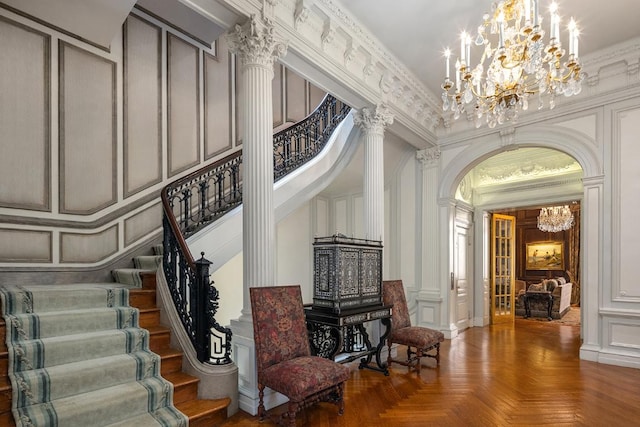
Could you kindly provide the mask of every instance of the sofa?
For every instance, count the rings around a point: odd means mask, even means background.
[[[522,280],[515,280],[515,290],[516,294],[515,315],[525,316],[525,309],[524,296],[526,292],[542,292],[546,291],[551,292],[553,299],[551,314],[552,319],[560,319],[569,311],[570,307],[572,288],[572,283],[568,283],[564,277],[556,277],[558,278],[545,279],[538,283],[528,284]],[[534,298],[536,299],[530,299],[531,317],[542,317],[546,318],[548,316],[547,303],[544,299]]]

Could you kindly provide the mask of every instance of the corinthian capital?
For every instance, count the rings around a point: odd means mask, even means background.
[[[431,166],[437,165],[439,161],[441,156],[441,152],[438,147],[434,147],[426,149],[420,150],[416,152],[416,157],[421,163],[423,168]]]
[[[379,104],[373,109],[365,107],[354,114],[354,123],[365,131],[383,134],[386,127],[391,125],[394,119],[393,115],[389,109],[385,104]]]
[[[267,18],[258,18],[252,14],[250,18],[244,25],[236,25],[234,31],[227,35],[227,40],[231,51],[238,56],[243,66],[249,64],[260,65],[272,67],[275,60],[285,55],[287,50],[287,43],[276,38],[274,34],[274,26],[271,20]]]

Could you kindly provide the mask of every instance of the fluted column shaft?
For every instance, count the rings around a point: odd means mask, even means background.
[[[252,16],[244,26],[237,25],[234,32],[229,34],[228,39],[230,47],[239,58],[241,90],[243,151],[243,314],[247,316],[251,312],[248,292],[249,287],[275,285],[275,226],[273,202],[273,126],[272,93],[273,65],[275,60],[286,52],[286,46],[274,37],[272,24],[268,19]]]
[[[364,108],[357,112],[354,117],[355,124],[361,128],[363,135],[364,150],[363,205],[365,239],[384,241],[384,154],[383,145],[385,128],[393,123],[393,116],[385,105],[381,104],[374,109]]]

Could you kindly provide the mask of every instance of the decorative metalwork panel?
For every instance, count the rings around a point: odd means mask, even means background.
[[[381,284],[382,280],[381,275],[381,251],[377,250],[376,251],[364,249],[361,254],[362,266],[362,295],[381,295]]]
[[[338,291],[341,298],[355,297],[359,295],[360,281],[360,269],[359,262],[360,254],[357,249],[345,248],[340,248],[337,250],[338,262],[338,267],[340,276],[339,289]]]

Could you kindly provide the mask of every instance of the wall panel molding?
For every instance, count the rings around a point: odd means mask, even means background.
[[[50,67],[51,41],[50,36],[4,17],[0,16],[0,94],[0,127],[3,139],[7,141],[17,141],[17,149],[8,151],[3,149],[0,158],[0,207],[46,211],[51,211],[51,128],[50,124],[51,116],[51,71]]]
[[[124,196],[128,197],[157,183],[162,181],[162,83],[161,79],[162,45],[162,33],[161,28],[135,15],[130,15],[123,28],[124,37],[123,77],[124,81],[123,119],[124,136],[123,149]]]
[[[163,215],[161,203],[157,203],[135,214],[124,220],[124,242],[126,247],[127,247],[139,240],[155,232],[162,229],[162,215]]]
[[[10,229],[0,229],[0,263],[52,263],[52,233],[48,231],[32,230],[28,230],[22,229],[18,230]]]
[[[232,148],[231,120],[232,112],[232,98],[233,94],[231,82],[231,58],[225,41],[222,36],[215,44],[216,50],[215,55],[204,52],[204,128],[205,159],[209,159]]]
[[[65,232],[60,232],[60,263],[95,263],[103,260],[118,252],[118,232],[119,226],[116,224],[106,229],[95,233],[89,233],[83,234],[79,233]]]
[[[176,36],[168,32],[167,37],[167,79],[168,155],[168,175],[173,176],[179,173],[199,164],[200,160],[199,142],[200,138],[199,112],[200,106],[199,98],[200,84],[199,49]]]
[[[59,109],[60,213],[90,215],[115,203],[117,199],[116,166],[117,140],[116,63],[112,61],[60,40],[59,45]]]

